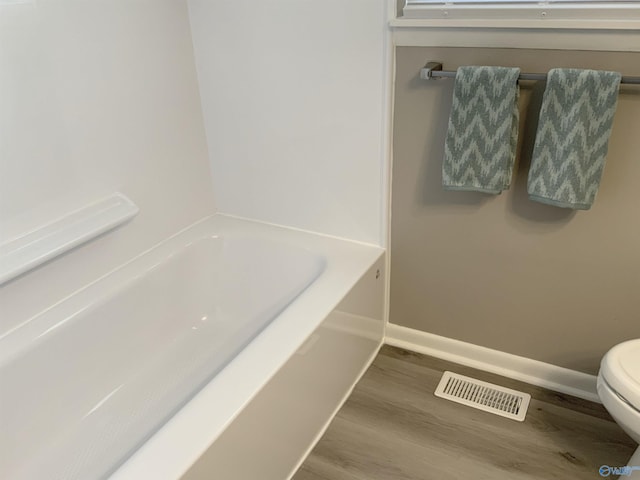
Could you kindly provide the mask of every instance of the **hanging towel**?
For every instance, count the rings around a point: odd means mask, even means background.
[[[448,190],[476,191],[494,194],[499,194],[510,186],[517,142],[519,112],[517,103],[519,94],[517,80],[520,72],[519,68],[494,67],[490,66],[472,67],[459,67],[455,78],[452,107],[445,144],[445,154],[442,171],[444,188]]]
[[[531,166],[528,178],[528,192],[531,200],[560,207],[585,210],[590,208],[595,198],[603,171],[616,106],[621,75],[615,72],[572,69],[552,69],[548,75],[540,114]]]

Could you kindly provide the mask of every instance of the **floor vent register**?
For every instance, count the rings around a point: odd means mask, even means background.
[[[446,371],[443,376],[435,392],[436,396],[478,409],[515,420],[524,421],[531,397],[529,394],[521,392]]]

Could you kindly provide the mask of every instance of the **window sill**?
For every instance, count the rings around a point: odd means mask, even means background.
[[[438,18],[428,19],[406,18],[399,17],[390,21],[390,26],[397,28],[479,28],[506,29],[535,29],[590,30],[609,30],[613,31],[624,30],[631,30],[640,35],[640,20],[618,20],[584,19],[579,20],[563,19],[543,19],[539,18],[533,19],[481,19],[459,18]]]
[[[522,48],[568,50],[618,51],[640,52],[640,20],[599,20],[533,19],[510,20],[506,19],[420,19],[399,17],[390,21],[395,46],[432,46],[500,48]]]

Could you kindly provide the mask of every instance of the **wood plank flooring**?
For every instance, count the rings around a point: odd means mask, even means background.
[[[624,466],[634,450],[635,444],[613,421],[601,405],[560,394],[502,377],[389,346],[384,346],[322,438],[292,479],[297,480],[494,480],[601,479],[598,470],[601,465]],[[511,420],[435,397],[433,393],[444,370],[451,371],[532,394],[532,400],[525,422]]]

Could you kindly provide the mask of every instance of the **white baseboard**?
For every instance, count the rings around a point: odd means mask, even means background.
[[[496,374],[591,401],[601,403],[597,393],[595,376],[527,358],[499,351],[393,324],[387,324],[385,343],[391,345]]]

